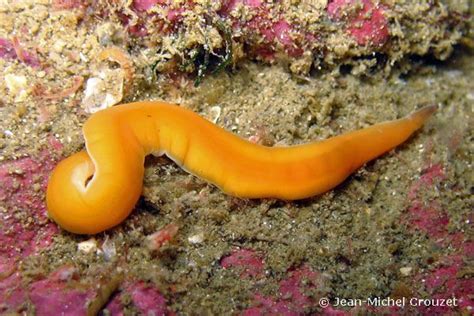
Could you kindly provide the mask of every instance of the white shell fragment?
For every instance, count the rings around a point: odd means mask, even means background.
[[[95,252],[97,249],[97,241],[93,238],[92,237],[91,239],[78,243],[78,251],[80,251],[87,254],[93,252]]]
[[[5,82],[8,89],[10,95],[15,97],[15,102],[21,102],[25,100],[28,95],[27,89],[28,89],[27,79],[25,76],[12,74],[8,74],[6,75],[5,76]]]
[[[217,123],[221,115],[221,107],[219,106],[214,106],[210,108],[210,113],[211,119],[210,119],[213,123]]]
[[[103,70],[99,72],[97,77],[92,77],[87,80],[84,94],[85,96],[82,103],[83,107],[87,113],[94,113],[112,106],[120,102],[123,97],[123,89],[124,81],[123,72],[119,69],[110,69],[108,70]]]
[[[188,242],[192,244],[198,244],[203,242],[204,240],[204,235],[201,231],[201,233],[196,234],[192,236],[188,237]]]
[[[412,268],[413,267],[404,267],[400,268],[400,273],[404,276],[409,276],[411,274]]]

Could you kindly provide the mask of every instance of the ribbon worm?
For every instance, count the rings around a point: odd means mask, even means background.
[[[228,194],[244,198],[277,198],[287,200],[302,199],[323,193],[335,187],[362,165],[401,144],[415,131],[422,126],[425,121],[435,110],[436,106],[428,106],[401,119],[382,123],[317,142],[287,147],[266,147],[249,142],[213,124],[191,111],[178,106],[160,102],[138,102],[118,106],[97,112],[88,119],[82,128],[87,148],[61,161],[54,170],[50,178],[47,190],[47,206],[50,217],[66,230],[81,234],[94,234],[118,225],[129,215],[141,194],[144,171],[144,159],[147,154],[161,155],[165,154],[187,171],[215,185]]]

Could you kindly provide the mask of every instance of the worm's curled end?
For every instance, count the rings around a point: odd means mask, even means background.
[[[81,151],[61,161],[53,171],[49,181],[46,196],[48,215],[65,230],[79,234],[95,234],[118,225],[129,215],[141,192],[141,187],[129,191],[129,198],[121,199],[114,197],[101,194],[100,188],[93,184],[96,171],[93,163],[86,151]]]

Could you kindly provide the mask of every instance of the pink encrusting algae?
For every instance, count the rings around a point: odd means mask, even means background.
[[[27,290],[22,286],[21,281],[22,279],[20,273],[14,271],[15,268],[12,263],[10,266],[6,267],[5,264],[3,266],[10,270],[8,274],[13,271],[13,273],[7,276],[3,276],[0,280],[0,314],[6,311],[17,310],[21,309],[23,305],[27,300]]]
[[[246,278],[251,278],[262,277],[264,274],[264,261],[255,251],[247,249],[239,249],[235,250],[230,254],[221,259],[220,264],[222,268],[229,269],[241,269],[242,271],[239,277]]]
[[[207,12],[208,23],[216,23],[216,17],[225,21],[226,28],[230,25],[231,37],[237,42],[245,42],[247,51],[250,55],[269,62],[274,61],[279,53],[283,52],[290,57],[294,58],[301,57],[305,51],[318,55],[323,54],[325,49],[317,48],[327,42],[326,35],[321,36],[299,21],[285,16],[282,3],[257,0],[223,0],[217,6],[217,12]],[[342,28],[359,47],[372,47],[368,50],[378,50],[390,39],[389,24],[384,12],[389,6],[383,6],[378,2],[370,0],[357,1],[353,0],[334,0],[328,2],[325,11],[328,17]],[[131,34],[140,37],[152,34],[161,33],[165,34],[178,33],[184,25],[182,20],[194,10],[195,3],[191,1],[185,1],[178,6],[167,0],[134,0],[130,7],[133,12],[134,17],[125,11],[119,13],[120,18]],[[241,16],[241,12],[246,8],[250,15]]]
[[[43,196],[40,192],[44,192],[49,174],[56,162],[45,149],[35,158],[29,157],[21,158],[15,161],[8,161],[0,165],[0,199],[1,203],[0,216],[0,277],[0,303],[0,310],[14,310],[20,307],[25,301],[26,291],[21,284],[21,275],[17,270],[17,263],[30,255],[34,255],[51,244],[53,236],[58,232],[57,226],[48,221]],[[50,148],[58,152],[62,146],[56,139],[50,138]],[[25,214],[21,217],[14,214]]]
[[[336,21],[345,21],[348,33],[352,36],[359,45],[372,45],[379,46],[384,44],[389,39],[388,22],[384,15],[383,7],[379,4],[374,4],[372,0],[333,0],[328,4],[327,11],[330,18]],[[351,11],[354,7],[356,8],[355,12]],[[358,7],[360,3],[362,7]]]
[[[15,59],[29,66],[38,68],[42,65],[37,55],[31,51],[25,50],[17,37],[15,37],[11,40],[9,40],[4,38],[0,38],[0,58],[7,59]]]
[[[166,299],[164,297],[157,288],[140,281],[135,281],[133,282],[127,282],[123,285],[121,290],[105,307],[111,315],[123,315],[122,295],[127,294],[131,299],[131,304],[141,313],[145,315],[174,315],[167,305]]]
[[[0,181],[2,185],[0,188],[0,199],[3,209],[0,215],[2,228],[0,231],[0,256],[9,260],[14,260],[34,253],[48,246],[51,242],[52,237],[57,231],[57,227],[49,222],[46,215],[46,210],[44,200],[41,192],[44,192],[50,172],[57,162],[52,158],[47,150],[43,150],[37,158],[25,157],[14,161],[6,162],[0,165]],[[50,142],[52,148],[59,150],[61,146],[53,137]],[[22,212],[26,215],[21,218],[14,216],[15,212]]]
[[[303,60],[310,65],[313,59],[318,65],[326,60],[332,65],[335,58],[344,64],[355,57],[367,58],[375,53],[380,53],[396,62],[402,57],[422,51],[431,52],[431,47],[442,60],[449,55],[450,50],[444,51],[441,41],[448,41],[455,43],[466,24],[467,18],[455,8],[451,11],[444,9],[437,3],[415,8],[429,17],[434,14],[437,20],[429,22],[439,28],[448,25],[446,35],[426,36],[420,39],[417,33],[411,34],[404,24],[415,22],[410,18],[393,21],[392,17],[399,14],[399,5],[393,2],[370,0],[337,0],[319,1],[312,5],[303,2],[290,5],[284,1],[240,0],[224,0],[207,2],[159,0],[134,0],[122,5],[102,5],[98,2],[92,5],[80,0],[55,0],[52,5],[58,9],[82,11],[85,15],[91,14],[104,20],[109,17],[120,20],[127,34],[151,47],[160,50],[161,40],[156,39],[168,36],[173,37],[193,33],[197,23],[200,29],[213,29],[221,34],[213,41],[219,44],[209,46],[206,39],[185,40],[187,44],[179,45],[170,52],[174,59],[183,65],[194,61],[195,56],[192,52],[210,48],[213,53],[220,55],[232,39],[233,43],[242,51],[232,57],[234,63],[242,58],[242,54],[251,58],[271,62],[288,59]],[[291,71],[309,73],[310,67],[306,65]],[[302,8],[305,14],[294,14],[293,8]],[[415,27],[424,27],[425,19],[420,19]],[[172,75],[178,68],[170,67],[165,72]],[[342,40],[335,40],[335,36],[340,36]],[[186,72],[192,72],[191,68],[187,67]],[[440,30],[440,34],[446,31]]]
[[[69,282],[56,279],[57,278],[48,278],[46,279],[37,281],[31,284],[29,291],[29,298],[35,307],[36,315],[67,315],[76,316],[85,315],[87,310],[87,302],[91,300],[95,294],[94,286],[85,287],[81,288],[80,284],[76,281]]]
[[[282,45],[289,56],[295,57],[299,56],[304,52],[301,47],[301,43],[296,43],[294,39],[296,37],[305,38],[305,33],[292,26],[280,13],[272,12],[268,3],[256,0],[232,0],[224,3],[219,13],[221,16],[230,18],[232,22],[232,28],[235,33],[246,32],[260,34],[266,42],[260,44],[255,47],[255,51],[266,59],[273,59],[276,49],[275,45]],[[241,20],[232,16],[232,12],[242,6],[248,7],[254,15],[248,20]]]
[[[468,240],[463,231],[451,232],[448,226],[450,219],[447,213],[443,211],[437,199],[429,200],[422,193],[436,192],[446,178],[445,166],[439,163],[427,167],[422,175],[414,181],[408,192],[408,198],[411,204],[406,215],[404,215],[404,222],[413,229],[424,233],[436,244],[442,247],[448,247],[452,248],[452,254],[438,258],[434,268],[418,273],[415,277],[416,282],[423,284],[429,299],[457,299],[457,306],[460,311],[471,311],[474,307],[474,301],[472,297],[474,290],[474,279],[466,278],[463,271],[469,269],[466,259],[474,257],[474,242]],[[421,305],[418,310],[424,314],[434,314],[439,315],[452,312],[452,306],[427,306]]]
[[[84,5],[85,4],[85,0],[53,0],[52,3],[52,5],[53,9],[58,10],[68,10],[77,9]]]
[[[257,0],[232,0],[222,2],[221,9],[217,12],[221,18],[229,19],[232,24],[232,32],[236,34],[245,33],[255,33],[260,34],[265,41],[265,44],[261,44],[254,48],[254,51],[266,59],[273,59],[276,49],[275,45],[282,45],[285,51],[291,56],[299,56],[304,52],[301,47],[301,43],[296,43],[294,37],[305,39],[310,35],[300,31],[279,14],[271,11],[269,3]],[[135,0],[131,6],[142,21],[149,19],[156,18],[156,14],[152,9],[156,7],[166,11],[165,16],[165,23],[170,25],[166,28],[165,33],[176,28],[187,12],[193,10],[193,2],[186,1],[182,6],[176,7],[171,2],[164,0]],[[146,29],[143,22],[133,22],[136,24],[130,25],[131,20],[122,14],[124,24],[128,24],[129,29],[136,35],[141,36],[148,34],[151,30]],[[248,7],[253,13],[253,17],[248,20],[242,20],[233,16],[232,12],[243,6]],[[276,14],[280,16],[277,20],[274,16]]]
[[[253,294],[254,306],[242,311],[242,315],[252,316],[253,315],[276,314],[283,315],[299,315],[315,306],[316,302],[313,297],[309,297],[309,293],[319,291],[323,286],[323,279],[320,274],[312,270],[306,266],[288,270],[286,277],[279,282],[279,295],[275,297],[266,296],[261,293],[257,292]],[[222,268],[232,270],[239,274],[240,278],[253,280],[254,282],[265,277],[265,269],[264,258],[251,249],[236,249],[228,255],[221,259],[220,264]]]

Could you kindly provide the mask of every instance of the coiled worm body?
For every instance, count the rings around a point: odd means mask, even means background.
[[[145,156],[149,154],[165,154],[189,172],[215,185],[228,194],[245,198],[264,198],[268,197],[290,200],[302,199],[326,192],[339,184],[360,166],[404,142],[436,110],[434,106],[425,107],[401,119],[378,124],[321,141],[287,147],[266,147],[249,142],[215,125],[189,110],[162,102],[138,102],[118,106],[94,113],[82,127],[87,149],[62,160],[54,170],[50,178],[47,190],[47,204],[49,216],[67,231],[82,234],[94,234],[115,226],[122,222],[133,209],[142,191]]]

